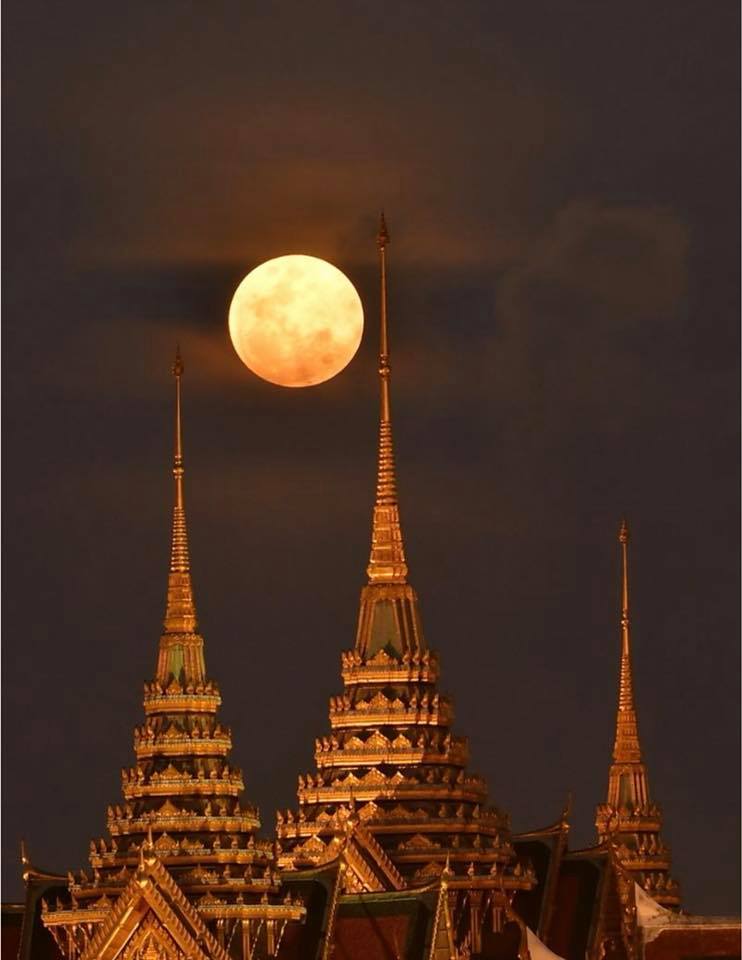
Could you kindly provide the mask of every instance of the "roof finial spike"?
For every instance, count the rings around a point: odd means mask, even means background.
[[[619,695],[614,753],[614,761],[619,762],[641,762],[641,757],[633,692],[633,681],[631,655],[629,621],[628,554],[629,529],[626,519],[621,519],[618,538],[621,549],[621,647]]]
[[[561,815],[561,821],[564,825],[568,825],[572,814],[573,804],[573,793],[570,789],[567,793],[564,806]]]
[[[183,461],[181,415],[181,381],[184,370],[184,366],[180,352],[179,344],[177,344],[175,358],[172,369],[176,384],[175,423],[174,444],[174,457],[173,474],[175,482],[175,502],[178,507],[183,508]]]
[[[196,614],[190,574],[189,552],[184,500],[184,469],[182,435],[181,396],[181,384],[184,366],[178,344],[172,369],[175,385],[174,446],[173,462],[174,498],[171,550],[166,609],[164,628],[165,635],[194,634],[197,629]],[[166,683],[173,665],[169,655],[163,656],[162,646],[157,678]],[[193,664],[183,663],[187,673],[193,675]],[[195,664],[196,673],[200,673],[199,664]]]
[[[386,252],[390,239],[384,215],[382,211],[377,239],[380,271],[380,345],[379,366],[380,388],[380,428],[376,498],[373,517],[371,553],[367,571],[370,583],[406,583],[407,565],[405,560],[398,506],[392,437],[390,384],[391,374],[387,314]]]
[[[625,628],[628,634],[629,610],[628,585],[627,554],[627,546],[629,538],[629,531],[627,522],[624,517],[621,521],[619,532],[619,540],[622,550],[622,617],[621,621],[623,630],[625,625]]]
[[[379,230],[377,236],[377,243],[379,247],[385,247],[390,241],[388,230],[385,218],[385,216],[383,208],[380,212]]]

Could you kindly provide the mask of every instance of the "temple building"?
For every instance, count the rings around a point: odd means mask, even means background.
[[[344,838],[343,825],[354,814],[367,840],[389,864],[387,871],[392,886],[423,886],[438,882],[446,870],[453,927],[467,931],[461,939],[474,954],[480,952],[483,927],[499,933],[516,891],[532,889],[536,879],[530,867],[517,859],[511,840],[508,815],[488,803],[485,782],[467,770],[468,743],[452,732],[453,705],[438,689],[440,670],[438,656],[429,649],[424,634],[417,595],[408,578],[396,486],[392,432],[390,385],[391,373],[387,316],[386,253],[389,237],[383,217],[378,237],[381,285],[380,388],[380,421],[377,480],[367,585],[362,588],[355,647],[341,656],[343,693],[330,699],[328,734],[316,740],[315,771],[299,778],[298,813],[278,813],[279,864],[286,870],[333,860]],[[375,890],[358,871],[346,870],[342,892],[350,894]]]
[[[439,689],[440,663],[425,637],[417,594],[409,581],[398,502],[392,433],[390,344],[387,310],[387,228],[382,216],[377,242],[380,271],[380,421],[376,488],[367,583],[362,587],[355,644],[341,655],[342,692],[330,698],[327,730],[315,741],[314,770],[299,776],[295,808],[278,811],[275,839],[259,838],[259,812],[242,798],[243,778],[230,761],[231,737],[219,718],[221,700],[216,683],[208,677],[193,595],[185,514],[181,408],[182,359],[175,359],[174,503],[166,611],[154,678],[144,687],[144,721],[134,732],[134,763],[122,771],[122,798],[108,808],[108,836],[90,843],[90,871],[62,874],[36,869],[22,850],[26,903],[3,906],[3,947],[19,960],[380,960],[700,960],[740,957],[740,920],[683,914],[678,884],[670,876],[670,854],[661,834],[662,816],[650,795],[640,744],[634,699],[629,623],[628,526],[622,522],[619,537],[622,564],[618,711],[606,800],[596,807],[596,844],[584,850],[569,850],[570,803],[549,826],[513,835],[508,814],[489,801],[485,781],[470,770],[467,739],[454,733],[453,702]]]
[[[529,850],[535,862],[539,863],[544,881],[528,902],[521,898],[519,911],[557,955],[598,960],[605,955],[635,957],[640,947],[637,904],[652,904],[668,922],[679,917],[680,887],[670,875],[671,855],[661,836],[662,813],[650,797],[646,767],[642,760],[634,698],[629,623],[628,551],[629,531],[626,520],[621,521],[618,537],[621,558],[620,655],[618,697],[612,763],[609,768],[607,798],[596,807],[597,842],[591,847],[570,852],[567,843],[569,809],[565,810],[560,822],[551,828],[515,837],[515,846],[522,854]]]
[[[199,634],[191,578],[184,496],[184,474],[181,423],[181,382],[184,368],[179,352],[175,360],[174,505],[166,609],[154,679],[144,686],[144,722],[134,730],[135,765],[122,769],[122,799],[107,810],[108,838],[90,842],[90,872],[68,873],[65,891],[41,902],[41,918],[66,960],[88,960],[119,957],[176,958],[275,956],[286,925],[303,919],[306,908],[279,893],[280,881],[270,841],[256,837],[260,824],[257,810],[242,799],[242,772],[230,763],[231,731],[218,719],[221,702],[218,685],[207,676],[203,637]],[[31,864],[26,863],[27,883],[37,879]]]
[[[619,535],[622,560],[621,649],[618,710],[612,763],[609,774],[607,800],[596,808],[596,824],[599,844],[615,844],[621,866],[661,905],[674,908],[680,906],[680,893],[678,885],[669,874],[671,861],[670,854],[660,835],[662,820],[661,810],[651,799],[648,786],[647,771],[642,759],[634,700],[629,627],[628,548],[629,532],[625,519],[621,524]]]

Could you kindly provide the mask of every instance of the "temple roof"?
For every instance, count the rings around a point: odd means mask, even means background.
[[[383,216],[377,239],[381,288],[379,373],[380,413],[377,473],[367,585],[362,587],[355,646],[340,657],[344,692],[330,700],[330,733],[315,740],[315,771],[299,777],[298,810],[278,813],[279,866],[300,870],[330,862],[338,853],[339,843],[352,816],[361,823],[357,839],[367,835],[408,887],[425,888],[448,872],[447,889],[459,891],[451,901],[460,923],[455,936],[463,944],[471,927],[471,947],[479,946],[479,928],[501,922],[501,915],[514,892],[531,890],[536,876],[529,863],[520,863],[511,841],[508,815],[488,804],[486,783],[468,770],[469,752],[467,739],[452,732],[453,705],[438,689],[439,661],[426,642],[417,593],[409,582],[402,534],[392,438],[390,344],[387,308],[387,253],[389,233]],[[349,848],[345,892],[355,892],[348,888],[353,848]],[[363,864],[358,864],[359,886],[365,884]],[[401,917],[390,923],[401,937]],[[371,878],[363,895],[376,892]]]
[[[671,858],[669,849],[661,836],[662,815],[659,807],[651,798],[646,767],[642,759],[634,694],[630,630],[628,562],[629,527],[625,519],[621,523],[618,537],[621,555],[621,587],[619,688],[612,762],[609,771],[607,798],[596,809],[596,825],[599,843],[607,843],[614,846],[623,865],[648,892],[665,906],[679,907],[681,890],[670,874]]]

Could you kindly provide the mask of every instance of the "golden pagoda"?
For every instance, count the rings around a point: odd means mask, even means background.
[[[621,551],[621,644],[619,694],[613,757],[609,772],[607,800],[596,807],[596,822],[599,842],[611,846],[620,865],[660,906],[677,908],[680,903],[679,885],[670,875],[671,855],[661,836],[662,816],[659,806],[650,798],[646,767],[642,760],[634,698],[629,623],[628,553],[629,530],[625,519],[620,524],[619,539]]]
[[[305,911],[301,903],[281,901],[272,843],[255,838],[260,825],[257,809],[242,800],[243,781],[241,772],[230,762],[231,732],[217,718],[221,700],[217,684],[206,676],[203,637],[199,634],[192,587],[184,499],[184,474],[181,423],[181,383],[184,367],[178,350],[173,368],[175,383],[174,500],[171,550],[166,609],[155,678],[144,686],[144,723],[134,730],[135,765],[122,770],[122,801],[108,807],[108,839],[91,840],[89,860],[92,873],[68,874],[68,901],[44,910],[43,920],[67,960],[112,960],[116,957],[252,957],[276,955],[286,923],[303,917]]]
[[[316,771],[298,778],[298,812],[278,812],[279,865],[285,870],[308,868],[333,860],[342,844],[351,818],[373,842],[376,861],[382,853],[393,868],[386,873],[408,888],[440,883],[444,874],[456,926],[465,913],[469,949],[476,954],[483,924],[497,931],[517,890],[530,890],[535,881],[531,868],[518,862],[511,841],[508,815],[488,804],[484,779],[468,771],[468,740],[452,733],[453,708],[450,700],[438,691],[439,659],[425,641],[417,595],[408,580],[396,485],[392,432],[390,388],[391,371],[388,334],[386,256],[389,237],[383,214],[377,239],[380,265],[380,421],[377,480],[367,585],[362,588],[355,648],[341,655],[343,694],[330,698],[330,732],[316,741]],[[363,885],[346,879],[346,891],[352,893]]]

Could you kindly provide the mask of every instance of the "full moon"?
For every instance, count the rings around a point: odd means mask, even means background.
[[[336,267],[321,259],[304,255],[288,255],[272,259],[255,268],[241,282],[234,293],[229,312],[229,332],[234,347],[242,362],[255,374],[272,383],[289,387],[303,387],[318,384],[332,378],[348,364],[358,350],[363,330],[363,310],[359,296],[350,280]]]

